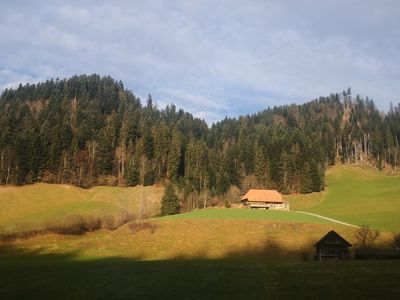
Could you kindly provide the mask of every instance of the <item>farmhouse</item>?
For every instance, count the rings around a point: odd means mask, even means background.
[[[289,209],[288,203],[285,203],[281,195],[278,191],[274,190],[251,189],[242,197],[241,201],[244,205],[250,208],[276,209],[285,210]]]
[[[318,260],[346,259],[350,259],[349,247],[353,246],[337,233],[335,231],[331,230],[316,243],[313,245],[316,249],[315,259]]]

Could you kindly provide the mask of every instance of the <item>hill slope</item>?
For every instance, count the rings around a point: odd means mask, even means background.
[[[399,261],[344,261],[340,263],[317,263],[303,260],[312,260],[313,250],[312,245],[328,231],[333,229],[354,244],[355,229],[297,213],[260,210],[218,209],[206,209],[183,214],[127,224],[114,231],[101,230],[78,236],[66,236],[51,234],[16,241],[0,250],[0,288],[7,298],[96,298],[109,297],[125,299],[133,296],[138,299],[173,297],[200,299],[218,297],[224,299],[242,299],[248,297],[250,290],[252,298],[263,299],[267,295],[272,298],[285,299],[305,298],[310,299],[335,299],[342,298],[357,299],[380,298],[384,295],[391,299],[398,298],[400,291],[395,283],[399,275]],[[294,208],[361,222],[368,221],[372,212],[378,217],[376,227],[394,226],[396,219],[390,219],[392,214],[398,213],[398,177],[387,177],[380,173],[353,167],[335,167],[327,173],[328,190],[323,193],[289,196]],[[1,218],[10,222],[17,217],[16,209],[28,219],[38,213],[54,215],[48,212],[61,206],[76,207],[83,212],[88,203],[95,203],[94,207],[87,209],[92,213],[104,213],[121,208],[135,210],[137,206],[137,195],[142,193],[142,188],[99,187],[87,190],[61,185],[36,184],[31,186],[0,188],[0,206]],[[392,234],[383,231],[377,242],[377,246],[385,246],[392,242]],[[151,187],[144,190],[153,195],[162,192]],[[349,192],[352,198],[344,198]]]
[[[400,176],[388,176],[378,170],[369,168],[363,168],[355,166],[341,165],[327,170],[326,179],[327,188],[325,192],[306,195],[296,195],[286,196],[286,199],[290,201],[292,209],[310,212],[333,218],[356,225],[367,225],[378,229],[394,231],[400,231]]]
[[[150,94],[145,104],[120,82],[94,74],[76,76],[6,89],[0,97],[0,184],[15,184],[20,185],[39,181],[55,183],[66,183],[86,187],[108,184],[131,185],[161,183],[166,179],[184,184],[186,191],[192,191],[192,195],[208,192],[218,195],[225,194],[231,185],[247,185],[277,189],[285,193],[295,192],[305,193],[323,191],[325,168],[339,161],[346,164],[367,162],[380,168],[389,167],[396,168],[400,159],[399,143],[400,137],[400,107],[391,107],[387,114],[382,114],[370,99],[352,95],[350,89],[298,105],[294,104],[268,108],[256,114],[225,119],[209,127],[205,122],[172,105],[159,110],[154,104]]]
[[[400,293],[398,286],[400,261],[351,261],[319,263],[300,260],[305,257],[298,247],[312,242],[328,229],[309,226],[293,227],[276,223],[224,221],[196,221],[163,222],[153,231],[145,229],[132,234],[127,225],[111,235],[90,234],[86,236],[74,237],[69,240],[55,236],[36,238],[27,242],[35,243],[30,245],[17,245],[13,248],[4,249],[6,253],[0,253],[0,288],[5,298],[38,299],[56,298],[61,299],[99,299],[104,298],[127,299],[163,299],[167,297],[173,299],[248,299],[265,299],[266,295],[272,299],[397,299]],[[335,228],[348,239],[352,233]],[[303,232],[311,235],[312,241],[304,238]],[[278,241],[278,245],[269,242],[271,238]]]
[[[0,226],[6,227],[10,230],[18,226],[31,227],[50,221],[76,214],[100,217],[108,215],[116,215],[126,212],[135,215],[139,215],[140,203],[142,198],[142,212],[148,215],[159,214],[160,202],[163,192],[163,187],[155,186],[144,187],[140,186],[123,188],[121,187],[107,187],[101,186],[88,189],[84,189],[67,185],[36,183],[38,184],[28,185],[21,187],[10,186],[4,187],[0,187]]]
[[[124,211],[137,215],[139,211],[140,201],[143,196],[142,209],[147,215],[156,215],[159,211],[159,205],[163,191],[163,187],[130,187],[126,188],[101,186],[88,189],[84,189],[68,185],[38,183],[21,187],[10,186],[0,187],[0,226],[14,227],[24,223],[32,224],[39,223],[73,214],[100,216],[112,214],[116,215]],[[326,177],[327,190],[323,192],[301,195],[288,195],[284,198],[290,202],[292,210],[304,211],[318,214],[356,225],[368,225],[378,229],[394,231],[400,231],[400,176],[388,176],[374,169],[368,169],[352,166],[336,166],[328,170]],[[226,210],[221,209],[213,210],[207,209],[169,217],[171,219],[220,219],[277,220],[310,223],[331,223],[320,219],[309,216],[291,213],[272,211]]]

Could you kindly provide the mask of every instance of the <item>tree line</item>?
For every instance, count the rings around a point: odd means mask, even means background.
[[[381,169],[387,167],[397,168],[399,155],[400,123],[400,105],[393,107],[386,113],[380,113],[372,100],[351,95],[351,89],[299,105],[294,104],[270,108],[255,114],[232,118],[227,118],[208,127],[205,121],[194,117],[189,113],[177,108],[172,104],[162,109],[157,108],[151,96],[143,103],[119,81],[97,75],[83,75],[61,80],[57,79],[35,84],[28,84],[4,90],[0,98],[0,184],[14,184],[21,185],[39,181],[55,183],[68,183],[84,187],[96,185],[150,185],[168,181],[180,188],[191,207],[202,206],[210,195],[224,195],[233,184],[243,189],[255,187],[277,189],[284,193],[307,193],[324,190],[324,173],[327,167],[339,163],[371,164]]]

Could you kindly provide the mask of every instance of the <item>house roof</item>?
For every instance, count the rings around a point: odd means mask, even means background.
[[[282,196],[278,191],[274,190],[253,189],[251,189],[242,197],[241,201],[246,200],[254,202],[267,202],[265,201],[271,202],[275,202],[279,203],[283,202]]]
[[[319,240],[319,241],[314,244],[314,247],[319,246],[317,245],[325,243],[328,244],[337,244],[339,243],[347,246],[350,247],[353,245],[350,243],[337,233],[333,230],[331,230]]]

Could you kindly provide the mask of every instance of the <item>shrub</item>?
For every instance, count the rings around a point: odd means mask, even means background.
[[[231,206],[228,201],[229,200],[225,199],[224,206],[226,208],[230,208]]]
[[[355,234],[355,238],[359,247],[364,248],[371,248],[376,240],[380,235],[379,231],[370,229],[368,226],[363,225],[357,230]]]
[[[396,233],[393,238],[394,248],[398,251],[400,251],[400,233]]]
[[[116,176],[108,175],[106,176],[102,175],[97,178],[97,183],[98,185],[111,186],[116,186],[118,181],[117,180]]]
[[[31,224],[20,224],[11,230],[7,230],[4,228],[0,228],[0,242],[10,242],[19,239],[27,239],[42,234],[53,233],[63,235],[81,235],[87,232],[96,231],[103,227],[109,230],[114,230],[130,221],[134,220],[134,216],[125,211],[117,216],[110,215],[101,219],[98,217],[87,215],[88,216],[76,215],[70,215],[63,219],[55,221],[49,221],[43,224],[35,226]]]
[[[72,235],[80,235],[86,232],[93,231],[97,230],[101,228],[101,222],[99,218],[91,216],[71,215],[64,220],[59,223],[49,224],[45,231],[59,234]]]
[[[135,219],[133,215],[128,213],[127,211],[123,211],[122,213],[115,217],[115,222],[114,224],[115,228],[118,228],[127,223]]]
[[[54,183],[55,181],[55,175],[49,171],[47,170],[43,172],[41,177],[41,181],[47,183]]]
[[[95,231],[100,229],[102,224],[100,218],[91,216],[88,216],[86,219],[86,224],[85,229],[88,231]]]
[[[309,251],[303,250],[305,251],[301,251],[300,254],[302,261],[311,261],[312,256]]]
[[[148,222],[140,223],[133,222],[129,224],[129,228],[131,229],[131,233],[134,234],[140,231],[145,230],[150,230],[151,233],[154,233],[157,227],[157,225],[152,223],[146,223]]]
[[[115,224],[115,217],[112,215],[107,215],[109,216],[105,216],[102,221],[102,227],[109,230],[114,230],[116,229]]]
[[[143,185],[146,186],[150,186],[154,184],[155,182],[155,175],[154,171],[151,171],[147,172],[144,176],[144,181]]]
[[[2,229],[0,232],[0,242],[11,242],[17,239],[27,239],[35,236],[43,232],[41,231],[43,230],[31,229],[33,230],[18,231],[12,232]]]
[[[122,213],[116,216],[112,215],[108,215],[102,219],[102,227],[107,229],[110,230],[114,230],[129,222],[134,220],[135,218],[134,216],[126,211],[123,211]]]

